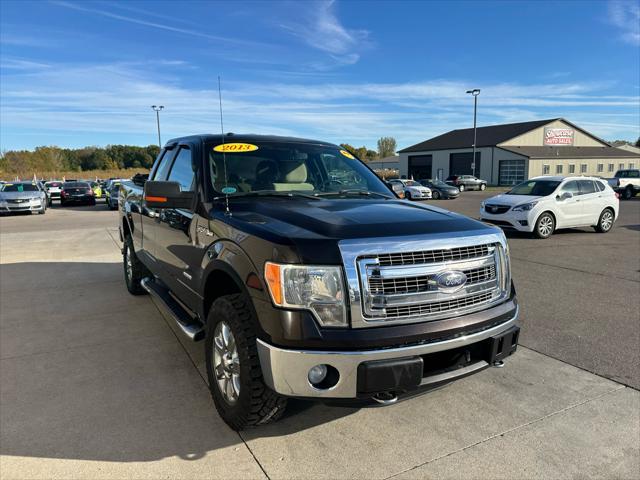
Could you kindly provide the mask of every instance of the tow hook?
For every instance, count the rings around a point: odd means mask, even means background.
[[[373,400],[380,404],[385,405],[390,405],[396,402],[398,400],[398,396],[391,392],[384,392],[376,394],[374,397],[373,395]]]

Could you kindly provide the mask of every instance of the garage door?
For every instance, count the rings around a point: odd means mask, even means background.
[[[525,180],[525,160],[501,160],[499,163],[499,185],[509,186],[519,184]]]
[[[449,175],[472,175],[479,176],[481,169],[481,152],[476,152],[475,173],[472,168],[472,160],[473,156],[472,152],[465,152],[461,153],[451,153],[449,161]]]

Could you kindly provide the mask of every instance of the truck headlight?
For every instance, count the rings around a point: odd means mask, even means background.
[[[522,204],[521,204],[517,206],[513,207],[512,211],[529,211],[539,202],[537,201],[534,201]]]
[[[344,284],[341,266],[315,266],[280,264],[268,262],[265,265],[265,279],[272,299],[275,305],[286,308],[297,309],[305,309],[311,311],[323,327],[347,327]]]

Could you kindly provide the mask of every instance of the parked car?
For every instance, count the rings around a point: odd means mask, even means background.
[[[94,197],[97,199],[102,197],[103,190],[98,182],[92,181],[94,182],[90,182],[90,185],[94,193]]]
[[[108,208],[110,205],[110,201],[109,203],[110,196],[114,186],[115,186],[119,187],[123,180],[124,179],[120,179],[110,178],[106,183],[105,189],[103,190],[105,194],[105,198]],[[116,206],[117,208],[117,204],[116,202]],[[116,201],[117,203],[117,198]]]
[[[48,193],[51,203],[55,200],[60,200],[61,191],[63,182],[59,181],[49,181],[44,183],[45,188]]]
[[[64,182],[61,194],[61,205],[65,205],[75,203],[82,203],[92,205],[97,204],[93,190],[88,182]]]
[[[31,182],[15,182],[11,183],[6,183],[0,186],[0,213],[35,212],[45,215],[48,204],[48,200],[46,194],[37,183]]]
[[[608,180],[609,185],[617,192],[620,194],[623,199],[628,200],[634,197],[640,190],[640,169],[625,169],[617,171],[614,178]]]
[[[458,197],[460,193],[459,189],[437,179],[429,179],[425,180],[420,180],[420,183],[431,190],[433,199],[454,199]]]
[[[456,187],[460,190],[460,192],[467,190],[485,190],[487,186],[487,181],[479,179],[474,176],[470,175],[454,175],[448,177],[445,181],[446,183]]]
[[[430,199],[432,195],[430,194],[432,193],[430,189],[422,185],[418,182],[414,180],[402,179],[394,179],[389,181],[393,186],[394,184],[402,187],[404,191],[404,195],[407,200]]]
[[[384,182],[393,192],[398,198],[403,199],[405,198],[404,190],[404,186],[401,183],[397,182],[392,182],[388,180]]]
[[[192,136],[170,140],[160,153],[147,180],[134,178],[120,187],[119,225],[123,249],[124,281],[130,294],[149,293],[190,340],[203,340],[208,383],[216,407],[223,420],[234,429],[271,422],[282,416],[288,397],[391,404],[404,394],[419,393],[498,364],[517,349],[518,337],[518,308],[511,280],[506,239],[502,230],[443,209],[397,199],[368,167],[337,145],[317,141],[269,136],[229,134]],[[336,171],[350,184],[330,181]]]
[[[548,238],[556,229],[592,226],[597,232],[604,233],[609,232],[618,216],[619,208],[618,194],[605,182],[593,177],[559,177],[546,176],[530,179],[516,186],[507,193],[492,197],[481,203],[480,214],[481,220],[504,228],[533,233],[539,238]]]
[[[109,210],[114,210],[118,208],[118,203],[119,191],[121,183],[119,182],[111,182],[111,186],[109,190],[106,190],[105,197],[107,206]]]

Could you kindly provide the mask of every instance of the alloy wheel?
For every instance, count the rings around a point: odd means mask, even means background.
[[[545,215],[544,217],[540,219],[538,229],[541,235],[544,237],[550,236],[553,230],[553,222],[552,218],[548,215]]]
[[[613,216],[611,212],[612,211],[606,210],[602,215],[600,223],[600,226],[603,231],[606,231],[610,230],[613,224]]]
[[[235,404],[238,400],[240,392],[240,361],[235,338],[230,327],[225,321],[221,321],[216,326],[214,334],[213,367],[219,390],[226,402],[231,405]]]

